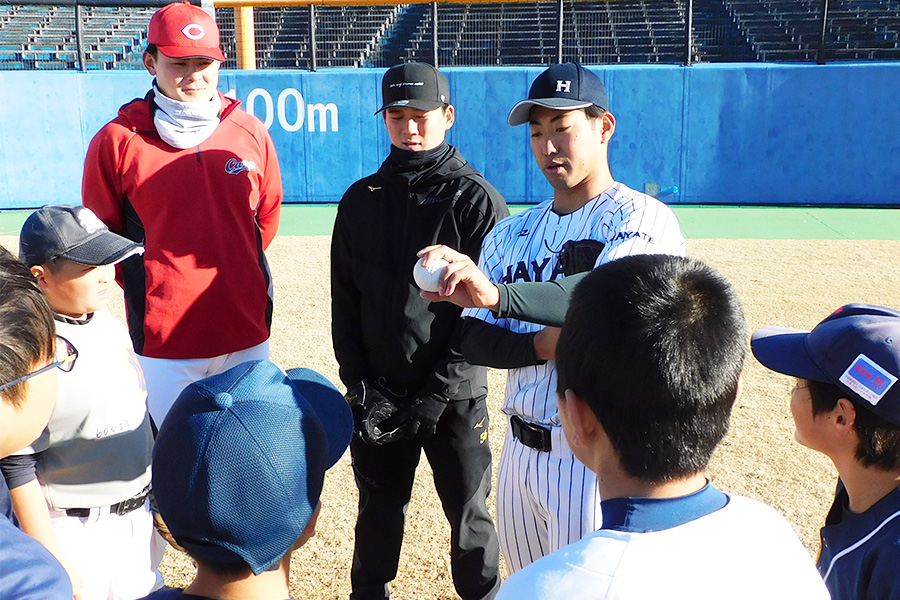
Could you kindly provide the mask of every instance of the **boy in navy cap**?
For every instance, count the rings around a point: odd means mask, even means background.
[[[40,437],[29,447],[3,460],[3,471],[10,487],[14,508],[23,530],[38,539],[57,557],[69,573],[76,596],[83,600],[132,599],[143,596],[163,584],[157,569],[166,546],[155,532],[148,499],[152,435],[143,376],[124,325],[106,309],[113,288],[115,265],[143,252],[141,245],[111,232],[90,210],[82,206],[57,205],[43,207],[28,217],[20,233],[20,259],[27,265],[54,312],[58,344],[78,349],[78,367],[58,372],[59,394],[52,418]]]
[[[852,304],[839,308],[810,331],[768,326],[754,333],[751,346],[756,359],[769,369],[798,378],[790,399],[798,442],[831,458],[840,476],[835,499],[821,531],[822,545],[817,565],[834,600],[900,598],[900,429],[900,311],[875,305]]]
[[[234,600],[282,600],[289,597],[290,554],[314,535],[325,472],[339,460],[349,444],[352,433],[352,417],[346,399],[327,379],[310,369],[292,369],[286,373],[269,361],[251,361],[188,386],[174,403],[159,432],[154,449],[153,481],[158,507],[174,539],[197,563],[197,576],[185,590],[162,590],[147,597],[155,599],[194,598],[228,598]]]

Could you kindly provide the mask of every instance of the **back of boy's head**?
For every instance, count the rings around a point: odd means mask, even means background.
[[[52,312],[44,295],[26,266],[4,248],[0,246],[0,384],[15,380],[28,374],[38,365],[48,361],[53,355],[55,339],[55,326]],[[2,400],[18,406],[24,398],[24,383],[9,388],[0,393]]]
[[[326,470],[335,464],[350,443],[353,419],[344,396],[324,377],[310,369],[293,369],[285,373],[269,361],[250,361],[223,373],[191,384],[180,395],[161,426],[153,451],[153,490],[160,513],[176,542],[203,564],[241,567],[245,562],[255,575],[276,568],[304,531],[318,505]]]
[[[97,266],[115,264],[144,251],[141,245],[109,231],[105,224],[87,207],[72,205],[47,205],[31,214],[24,223],[19,237],[19,257],[27,266],[46,265],[51,269],[60,258],[88,266]]]
[[[860,441],[855,457],[863,466],[892,470],[900,468],[900,380],[900,311],[882,306],[862,304],[850,304],[839,308],[823,320],[812,331],[780,327],[764,327],[753,334],[752,347],[755,357],[765,366],[775,371],[810,381],[813,416],[833,410],[841,398],[850,399],[856,410],[855,429]]]
[[[587,402],[603,427],[619,457],[621,466],[630,476],[649,482],[664,482],[684,478],[705,469],[716,446],[726,434],[746,352],[747,330],[741,306],[732,287],[722,275],[699,261],[668,255],[627,256],[603,265],[586,277],[574,292],[557,348],[558,390],[562,396],[568,388]]]

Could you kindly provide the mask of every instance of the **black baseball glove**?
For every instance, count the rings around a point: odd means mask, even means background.
[[[434,434],[438,421],[447,406],[448,402],[445,398],[436,394],[426,394],[419,397],[415,398],[410,408],[410,420],[413,424],[413,436],[417,439],[425,439]]]
[[[566,276],[570,276],[575,274],[592,270],[594,267],[597,259],[604,248],[605,244],[599,241],[591,239],[586,239],[582,240],[570,240],[564,243],[558,255],[558,263],[561,269]]]
[[[367,393],[367,381],[361,381],[349,388],[345,396],[349,404],[353,418],[354,426],[354,432],[359,436],[363,427],[363,422],[368,413],[367,404],[369,397]],[[371,384],[368,384],[368,388],[371,388]]]
[[[356,433],[362,440],[371,445],[383,445],[404,440],[423,439],[433,434],[437,423],[447,403],[442,397],[429,394],[410,400],[396,395],[384,386],[364,380],[348,391],[347,397],[354,415]]]

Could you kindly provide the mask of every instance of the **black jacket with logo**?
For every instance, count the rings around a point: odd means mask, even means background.
[[[384,378],[393,392],[412,397],[435,393],[450,401],[477,398],[487,394],[486,369],[468,364],[460,352],[461,309],[447,302],[432,303],[422,298],[412,276],[419,249],[432,244],[446,244],[478,261],[482,240],[497,222],[510,214],[502,197],[452,146],[445,144],[425,152],[408,152],[392,146],[390,155],[376,173],[352,184],[339,204],[331,246],[332,336],[341,379],[348,388],[365,379]]]

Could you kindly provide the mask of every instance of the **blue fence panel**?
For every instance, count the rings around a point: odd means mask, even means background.
[[[775,64],[699,64],[692,66],[614,66],[594,68],[606,84],[617,126],[609,151],[613,177],[641,191],[650,182],[662,190],[668,203],[801,204],[897,204],[900,181],[900,115],[895,97],[900,86],[900,63],[847,63],[822,66]],[[287,202],[336,202],[351,182],[376,170],[389,150],[390,140],[378,115],[381,70],[333,69],[318,71],[222,71],[219,89],[236,97],[268,126],[280,156]],[[0,208],[26,208],[48,203],[79,202],[83,156],[93,134],[114,115],[119,106],[146,93],[152,78],[141,72],[60,72],[4,71],[0,73]],[[514,68],[447,68],[457,120],[448,138],[513,203],[539,202],[553,194],[532,158],[527,126],[510,127],[505,123],[509,109],[524,96],[541,67]]]

